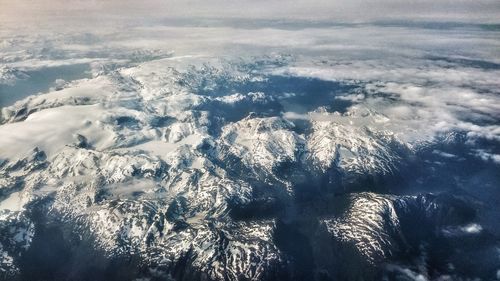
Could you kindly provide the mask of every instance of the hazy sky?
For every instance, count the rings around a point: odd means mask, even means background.
[[[251,1],[233,0],[147,0],[143,1],[127,0],[0,0],[0,17],[4,20],[15,22],[37,21],[48,22],[56,18],[73,19],[83,19],[100,18],[104,20],[109,19],[148,19],[162,17],[209,17],[220,18],[233,17],[278,19],[287,18],[297,18],[313,20],[318,19],[324,19],[336,21],[365,21],[396,18],[401,19],[430,19],[464,21],[495,22],[500,16],[500,0],[380,0],[376,1],[360,0],[258,0]]]

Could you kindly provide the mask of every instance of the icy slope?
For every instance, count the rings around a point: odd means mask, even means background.
[[[2,209],[0,251],[2,276],[14,277],[34,259],[45,227],[55,231],[62,237],[61,251],[76,253],[87,247],[89,256],[97,256],[120,268],[130,268],[128,278],[171,278],[177,280],[282,280],[373,278],[384,274],[385,263],[409,253],[420,257],[419,247],[428,242],[429,233],[440,232],[443,227],[464,227],[473,221],[473,217],[446,223],[432,218],[438,209],[455,210],[454,201],[432,202],[432,195],[410,196],[357,193],[361,184],[367,190],[373,187],[368,184],[391,180],[425,149],[440,142],[432,136],[403,138],[405,131],[382,110],[378,110],[369,102],[344,102],[353,94],[370,94],[369,87],[297,77],[269,74],[267,68],[283,65],[282,58],[264,58],[257,66],[239,62],[228,63],[211,58],[172,57],[153,60],[98,73],[94,77],[75,81],[51,92],[27,98],[2,109],[0,132],[0,196]],[[407,217],[422,217],[427,232],[414,236],[407,226]],[[87,277],[88,269],[75,258],[74,271]],[[353,268],[363,264],[365,269],[354,273],[338,272],[339,267]],[[23,251],[28,250],[34,236],[37,245],[23,257]]]

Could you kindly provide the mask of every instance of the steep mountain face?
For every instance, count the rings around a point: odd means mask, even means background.
[[[387,115],[366,104],[351,105],[345,97],[354,93],[370,94],[370,89],[352,83],[270,74],[266,68],[284,66],[283,58],[261,60],[258,64],[220,62],[212,59],[200,66],[196,61],[166,58],[114,69],[94,68],[93,77],[72,82],[48,93],[30,97],[2,109],[0,169],[0,279],[5,280],[135,280],[373,280],[381,278],[403,280],[476,276],[490,278],[499,262],[491,251],[481,257],[493,258],[484,271],[474,269],[464,272],[458,264],[469,264],[461,259],[453,266],[454,251],[475,255],[469,245],[454,245],[458,237],[481,242],[486,250],[497,244],[494,236],[476,228],[477,215],[471,197],[458,195],[404,194],[405,188],[428,174],[418,171],[411,175],[410,168],[428,164],[420,158],[432,147],[445,144],[440,139],[404,139],[396,128],[385,126],[389,121]],[[401,190],[393,195],[378,194],[388,182]],[[409,173],[407,181],[400,181],[403,173]]]

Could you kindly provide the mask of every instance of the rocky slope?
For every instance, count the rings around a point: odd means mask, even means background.
[[[249,72],[246,64],[236,66],[213,61],[204,65],[167,59],[157,59],[134,66],[96,72],[92,78],[77,80],[49,93],[29,97],[1,110],[0,149],[0,280],[28,280],[36,275],[42,280],[185,280],[368,280],[380,278],[431,278],[462,273],[449,262],[450,251],[471,251],[466,245],[454,249],[433,245],[437,241],[453,243],[458,235],[493,246],[495,239],[480,231],[469,231],[477,217],[468,197],[421,195],[383,195],[375,193],[387,182],[394,183],[425,148],[436,144],[407,140],[380,124],[388,121],[386,116],[365,104],[334,109],[344,104],[338,97],[363,88],[341,83],[326,83],[327,91],[308,91],[308,85],[319,81],[285,78],[261,72]],[[471,270],[467,276],[491,276],[496,264],[492,261],[485,272]],[[43,261],[47,247],[58,250],[63,258]],[[298,89],[283,83],[281,79],[289,79]],[[314,102],[307,102],[307,95],[316,95]],[[266,64],[272,66],[279,63],[270,59]]]

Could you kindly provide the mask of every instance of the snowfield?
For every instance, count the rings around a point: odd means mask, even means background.
[[[176,26],[162,25],[131,27],[127,32],[112,29],[104,34],[80,33],[43,33],[43,37],[3,32],[0,37],[0,280],[470,280],[477,278],[496,281],[500,267],[500,212],[498,208],[500,193],[500,57],[497,25],[431,28],[425,25],[383,24],[336,25],[322,24],[289,30],[276,25],[257,27],[239,26],[236,20],[227,26]]]

